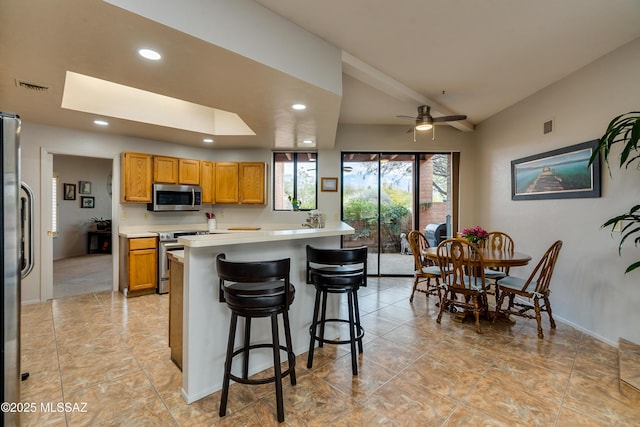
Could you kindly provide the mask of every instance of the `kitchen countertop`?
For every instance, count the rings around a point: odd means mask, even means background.
[[[160,232],[174,231],[178,230],[201,231],[207,231],[207,226],[205,222],[200,224],[180,224],[156,225],[121,226],[118,231],[120,236],[126,238],[134,238],[157,237]],[[300,224],[267,224],[253,225],[230,223],[222,223],[218,222],[218,228],[210,234],[218,235],[222,234],[239,233],[250,233],[274,231],[296,231],[294,230],[304,231],[308,233],[310,229],[301,227]],[[335,226],[333,227],[328,223],[326,228],[317,230],[326,230],[330,228],[335,230]],[[250,230],[246,228],[259,228],[259,230]],[[193,244],[189,246],[202,246]],[[337,226],[344,223],[338,223]]]

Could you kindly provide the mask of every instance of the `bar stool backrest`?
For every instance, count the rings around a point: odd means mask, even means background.
[[[366,286],[367,282],[367,260],[368,248],[365,246],[354,248],[328,249],[321,249],[306,245],[307,259],[307,284],[311,284],[311,272],[315,270],[320,271],[324,274],[331,274],[352,273],[363,272],[363,281],[361,286]]]
[[[224,281],[239,283],[256,283],[274,281],[283,281],[285,296],[285,301],[289,301],[290,277],[290,258],[267,261],[235,261],[227,260],[224,254],[219,254],[216,259],[217,271],[220,284],[220,302],[225,302],[224,295]]]

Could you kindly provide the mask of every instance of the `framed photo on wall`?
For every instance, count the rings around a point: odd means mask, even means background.
[[[600,197],[600,156],[596,156],[594,162],[589,166],[589,161],[599,140],[594,140],[511,161],[512,195],[512,200],[554,199],[571,198],[587,198]]]
[[[79,181],[79,191],[78,189],[79,194],[91,194],[91,182],[87,181]]]
[[[95,206],[95,198],[90,196],[81,196],[81,208],[94,208]]]
[[[321,180],[321,191],[326,192],[337,192],[338,190],[338,178],[330,177],[322,177]]]
[[[75,184],[65,183],[64,186],[64,190],[63,199],[66,200],[76,200],[76,186]]]

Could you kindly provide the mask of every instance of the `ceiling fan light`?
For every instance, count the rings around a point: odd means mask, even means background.
[[[428,123],[424,123],[416,125],[415,129],[419,131],[428,130],[432,129],[433,125]]]

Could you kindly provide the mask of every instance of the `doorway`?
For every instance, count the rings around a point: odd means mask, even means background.
[[[453,227],[458,222],[455,199],[457,192],[456,179],[454,175],[457,153],[398,153],[358,152],[360,153],[342,153],[342,220],[354,228],[355,234],[341,238],[343,247],[365,246],[369,248],[368,274],[382,276],[408,276],[414,273],[413,257],[407,248],[406,237],[411,230],[420,230],[424,233],[430,224],[445,224],[449,236],[453,234]]]
[[[57,153],[50,156],[56,190],[52,196],[50,209],[46,209],[51,218],[51,229],[57,231],[52,233],[51,246],[51,260],[43,259],[43,263],[51,261],[52,274],[50,295],[54,299],[113,290],[114,286],[114,266],[113,243],[113,232],[112,223],[113,201],[111,189],[114,161],[110,158],[87,157]],[[43,287],[49,285],[43,282]]]

